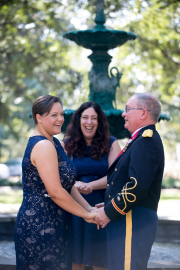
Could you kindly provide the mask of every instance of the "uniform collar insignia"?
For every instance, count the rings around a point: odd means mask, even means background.
[[[144,131],[142,135],[142,137],[152,137],[153,135],[153,130],[148,129]]]

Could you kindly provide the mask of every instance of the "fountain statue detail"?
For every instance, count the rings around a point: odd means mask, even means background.
[[[116,90],[117,86],[120,86],[120,79],[123,73],[119,73],[118,69],[114,67],[110,70],[111,75],[111,79],[108,75],[108,73],[101,73],[103,72],[96,73],[94,69],[94,67],[93,66],[91,70],[89,73],[90,89],[89,100],[92,101],[99,103],[103,110],[106,110],[113,109],[113,101],[115,105],[116,103],[115,98]],[[115,77],[112,72],[113,68],[117,70],[117,74]]]

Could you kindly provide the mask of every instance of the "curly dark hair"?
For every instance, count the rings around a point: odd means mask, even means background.
[[[84,110],[85,110],[91,107],[95,110],[98,116],[98,126],[94,137],[91,143],[91,149],[89,153],[92,158],[98,160],[100,160],[105,154],[109,153],[110,148],[109,129],[109,125],[105,114],[102,110],[99,104],[98,104],[94,102],[85,102],[76,110],[72,117],[71,121],[66,130],[66,133],[64,137],[65,150],[67,151],[67,155],[69,156],[73,155],[76,157],[78,156],[83,157],[87,156],[86,147],[87,145],[83,134],[81,130],[80,121],[81,116]]]

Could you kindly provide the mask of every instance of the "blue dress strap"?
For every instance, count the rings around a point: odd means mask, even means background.
[[[112,136],[110,136],[110,146],[112,146],[113,142],[117,140],[118,139]]]

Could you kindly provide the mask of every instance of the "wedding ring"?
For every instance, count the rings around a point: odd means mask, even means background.
[[[99,224],[102,225],[102,223]]]

